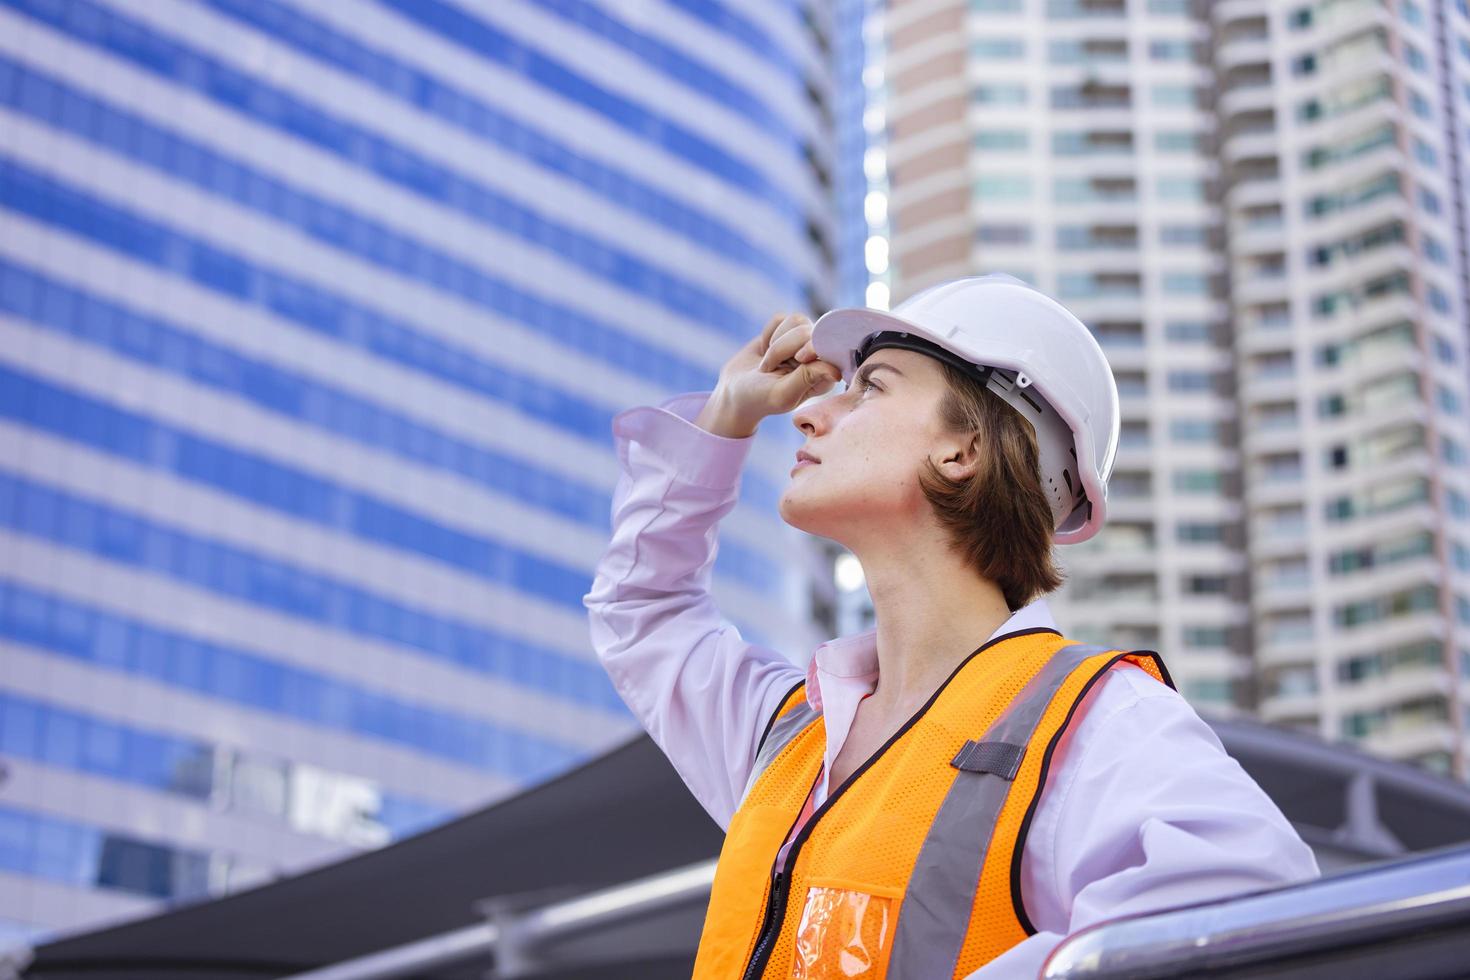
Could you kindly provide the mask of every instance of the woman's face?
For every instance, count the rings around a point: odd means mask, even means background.
[[[921,353],[899,349],[881,349],[869,355],[844,391],[809,403],[793,414],[793,423],[807,436],[803,450],[820,462],[798,463],[779,501],[779,513],[789,525],[848,545],[858,533],[919,517],[930,508],[917,481],[924,462],[944,447],[938,409],[947,385],[940,363]]]

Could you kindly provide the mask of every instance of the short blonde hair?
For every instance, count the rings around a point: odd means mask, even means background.
[[[918,480],[940,523],[950,532],[952,546],[979,575],[997,585],[1012,612],[1057,589],[1065,579],[1053,561],[1053,514],[1041,485],[1036,436],[1031,424],[973,376],[940,360],[948,388],[939,407],[940,419],[947,432],[973,434],[981,463],[975,474],[967,480],[950,480],[928,459]]]

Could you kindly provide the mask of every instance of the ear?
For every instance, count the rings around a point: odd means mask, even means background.
[[[971,478],[978,472],[979,466],[978,437],[973,433],[946,433],[940,440],[933,458],[936,466],[945,477],[961,483]]]

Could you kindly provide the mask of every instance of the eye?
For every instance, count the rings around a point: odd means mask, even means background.
[[[882,388],[873,381],[871,375],[865,375],[857,379],[857,385],[860,391],[864,392],[875,389],[880,390]]]

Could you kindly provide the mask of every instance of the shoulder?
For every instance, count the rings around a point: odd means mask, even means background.
[[[1140,735],[1198,739],[1212,744],[1217,750],[1224,751],[1211,727],[1178,691],[1154,677],[1142,668],[1127,661],[1119,661],[1110,668],[1081,701],[1071,728],[1074,737],[1087,733],[1099,736],[1108,742],[1119,742]],[[1139,745],[1139,751],[1150,751],[1144,746]]]

